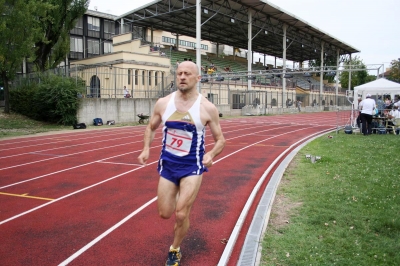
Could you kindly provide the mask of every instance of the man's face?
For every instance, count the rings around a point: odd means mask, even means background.
[[[201,78],[198,73],[197,67],[193,62],[189,62],[187,61],[180,64],[179,65],[177,71],[177,88],[182,92],[191,90],[196,87],[197,82],[201,79]]]

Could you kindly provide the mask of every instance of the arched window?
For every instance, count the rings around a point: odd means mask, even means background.
[[[271,106],[277,106],[277,101],[274,97],[271,101]]]
[[[91,77],[90,82],[90,94],[87,96],[94,98],[99,98],[101,97],[100,90],[100,79],[95,75]]]

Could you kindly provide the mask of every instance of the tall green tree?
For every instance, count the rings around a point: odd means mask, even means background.
[[[390,73],[389,74],[388,79],[392,81],[400,83],[400,60],[392,60],[391,65]]]
[[[349,71],[351,68],[351,89],[354,89],[354,87],[360,85],[364,84],[369,80],[368,77],[368,72],[366,71],[366,67],[362,60],[357,56],[356,57],[350,60],[346,60],[343,64],[343,68],[347,71],[342,71],[340,75],[340,81],[342,88],[348,88],[349,82]]]
[[[41,72],[47,69],[56,67],[66,56],[70,49],[69,31],[74,28],[77,19],[83,16],[87,9],[89,4],[89,0],[43,0],[53,6],[40,18],[40,25],[43,32],[42,38],[36,41],[35,46],[36,47],[34,63]]]
[[[4,113],[10,113],[9,98],[9,82],[13,80],[16,74],[17,70],[20,70],[24,58],[30,58],[34,53],[34,43],[40,36],[41,30],[39,26],[39,22],[38,17],[43,16],[45,11],[51,6],[36,0],[0,0],[0,72],[1,78],[4,84],[4,94],[5,106]]]

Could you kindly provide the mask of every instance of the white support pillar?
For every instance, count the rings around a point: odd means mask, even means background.
[[[179,48],[179,35],[177,32],[176,39],[176,47],[178,51]]]
[[[286,34],[287,26],[285,23],[283,26],[283,62],[281,80],[282,78],[282,107],[287,106],[285,105],[286,101],[286,79],[284,78],[286,71],[286,61],[287,39]]]
[[[320,100],[319,105],[321,108],[322,104],[323,87],[323,77],[324,71],[323,73],[324,67],[323,68],[324,60],[324,42],[322,42],[321,45],[321,66],[320,73]]]
[[[336,77],[335,92],[336,104],[338,107],[338,92],[339,76],[339,72],[338,72],[340,65],[340,51],[338,47],[337,50],[337,63],[336,74],[335,79]]]
[[[348,90],[351,90],[351,73],[352,73],[351,69],[352,65],[351,67],[352,63],[351,55],[350,53],[349,66],[349,71],[348,86]],[[359,97],[356,95],[354,95],[354,99],[358,99],[355,97]]]
[[[121,18],[120,27],[120,34],[124,34],[125,33],[124,30],[124,20],[125,19]]]
[[[201,0],[196,0],[196,62],[198,69],[198,70],[201,75]],[[199,81],[198,84],[197,89],[200,94],[201,92],[201,84]]]
[[[247,54],[248,66],[248,71],[249,77],[252,70],[252,14],[250,10],[249,9],[248,16],[248,50]],[[252,80],[250,79],[248,79],[248,90],[251,90],[251,84]]]

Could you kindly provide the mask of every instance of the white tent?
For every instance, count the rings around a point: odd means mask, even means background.
[[[355,108],[358,108],[358,98],[364,99],[366,98],[366,94],[377,95],[391,95],[391,99],[394,99],[394,95],[400,95],[400,84],[392,81],[390,81],[384,78],[380,78],[380,79],[375,80],[365,84],[358,86],[357,85],[354,89],[354,104]]]

